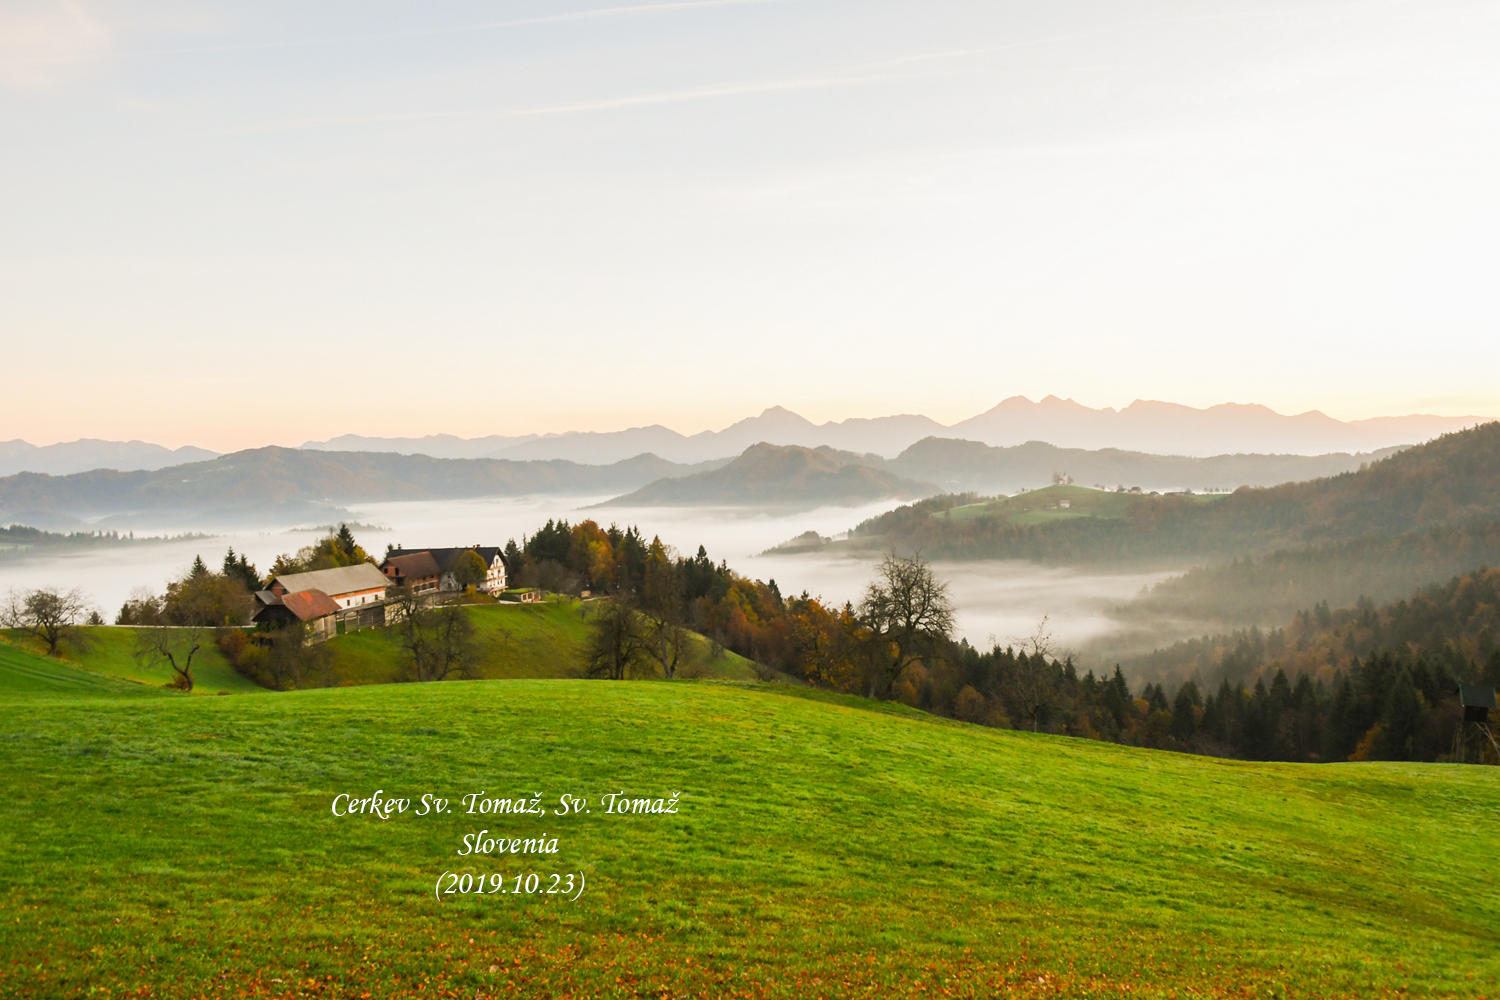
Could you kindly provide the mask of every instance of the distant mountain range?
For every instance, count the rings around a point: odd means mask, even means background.
[[[124,471],[153,470],[215,458],[218,453],[204,449],[190,446],[173,449],[136,440],[123,442],[88,439],[37,447],[22,440],[0,441],[0,476],[8,476],[23,471],[61,475],[97,469],[111,469]]]
[[[720,430],[684,435],[658,424],[619,431],[463,438],[445,434],[418,437],[377,437],[352,434],[303,444],[300,450],[420,455],[450,459],[561,460],[587,465],[611,465],[648,452],[678,465],[730,459],[756,443],[830,448],[892,459],[923,438],[938,437],[1008,447],[1036,441],[1073,449],[1117,449],[1161,455],[1203,457],[1243,453],[1301,455],[1366,452],[1418,443],[1492,419],[1483,417],[1402,416],[1343,422],[1314,411],[1288,416],[1254,404],[1224,404],[1201,410],[1173,403],[1139,400],[1120,410],[1092,408],[1050,395],[1037,403],[1017,395],[972,418],[947,426],[920,414],[814,423],[778,405]],[[82,440],[39,447],[20,440],[0,442],[0,477],[24,471],[63,475],[92,470],[149,471],[216,458],[218,453],[195,447],[172,449],[139,441]]]
[[[657,424],[613,432],[581,432],[540,436],[463,439],[442,435],[424,438],[374,438],[350,436],[304,443],[303,449],[413,452],[453,457],[534,460],[562,459],[585,464],[608,464],[646,451],[681,464],[736,456],[755,443],[820,447],[892,458],[925,437],[962,439],[1005,448],[1036,440],[1064,448],[1115,449],[1164,455],[1203,457],[1241,453],[1305,455],[1362,452],[1418,443],[1492,419],[1478,416],[1452,417],[1416,415],[1341,422],[1317,411],[1288,416],[1256,404],[1227,404],[1201,409],[1165,402],[1139,400],[1122,409],[1094,409],[1051,395],[1036,403],[1017,395],[972,418],[947,426],[920,414],[814,423],[778,405],[718,431],[684,435]]]
[[[308,519],[336,520],[349,516],[342,505],[393,500],[448,499],[552,493],[578,495],[623,493],[609,504],[625,506],[728,505],[750,507],[799,507],[863,503],[880,499],[913,499],[941,492],[1010,493],[1049,484],[1054,473],[1067,473],[1077,484],[1139,486],[1147,490],[1232,488],[1301,481],[1356,470],[1396,449],[1369,454],[1288,455],[1162,456],[1116,450],[1066,449],[1036,442],[1006,448],[931,436],[918,441],[893,459],[835,449],[754,443],[736,457],[686,465],[646,453],[603,466],[558,460],[458,459],[386,452],[338,452],[268,447],[157,470],[95,470],[59,476],[26,472],[0,478],[0,524],[18,523],[51,530],[74,530],[97,524],[135,528],[299,523]]]
[[[690,475],[713,465],[682,466],[646,454],[607,466],[585,466],[563,461],[534,462],[446,459],[417,455],[318,452],[268,446],[163,470],[125,472],[97,470],[64,476],[22,473],[0,479],[0,523],[70,522],[75,518],[104,518],[106,524],[148,525],[170,515],[171,522],[221,525],[278,524],[338,514],[338,504],[397,500],[448,499],[545,493],[600,494],[632,489],[670,475]]]
[[[671,506],[737,506],[807,508],[825,505],[854,505],[882,499],[916,499],[939,491],[933,484],[910,480],[871,465],[868,458],[824,447],[818,449],[757,443],[725,466],[682,477],[661,479],[631,493],[598,505],[632,507]]]

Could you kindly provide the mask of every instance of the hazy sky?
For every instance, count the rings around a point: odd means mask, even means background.
[[[909,411],[952,422],[1016,393],[1121,407],[1139,396],[1203,405],[1232,400],[1353,417],[1413,411],[1500,414],[1500,156],[1500,3],[1488,2],[1257,2],[708,0],[609,7],[560,2],[0,2],[0,439],[137,438],[224,448],[357,433],[512,433],[664,423],[690,433],[781,403],[816,420]]]

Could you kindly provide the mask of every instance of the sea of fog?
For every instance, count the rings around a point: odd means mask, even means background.
[[[655,536],[689,556],[703,544],[711,557],[748,576],[776,580],[783,594],[811,593],[833,602],[857,601],[874,568],[873,560],[819,554],[761,555],[766,550],[811,529],[830,537],[896,505],[892,500],[860,507],[828,507],[801,513],[771,513],[699,508],[584,509],[606,497],[540,497],[377,503],[350,508],[357,522],[374,526],[356,530],[357,539],[373,556],[383,554],[388,543],[406,546],[500,545],[531,533],[551,517],[638,526],[647,538]],[[1062,647],[1099,647],[1119,626],[1107,612],[1171,573],[1100,573],[1045,567],[1017,560],[934,564],[940,578],[947,581],[959,612],[959,633],[980,648],[1033,634],[1043,615]],[[229,545],[266,571],[277,554],[294,551],[319,537],[314,529],[291,527],[214,532],[212,538],[131,545],[55,557],[0,560],[0,589],[43,586],[78,587],[87,594],[109,621],[132,590],[143,586],[159,592],[168,580],[183,574],[196,554],[216,568]],[[213,532],[211,525],[185,523],[168,532]]]

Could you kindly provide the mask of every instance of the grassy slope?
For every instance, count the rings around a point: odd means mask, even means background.
[[[475,624],[482,655],[474,673],[484,679],[580,677],[584,668],[581,650],[587,638],[586,606],[574,601],[550,601],[530,604],[473,605],[466,609]],[[303,687],[399,682],[406,679],[405,655],[391,630],[371,629],[330,639],[328,647],[334,654],[326,674],[310,677]],[[695,673],[727,679],[751,679],[754,675],[749,661],[727,650],[719,660],[712,660],[707,640],[695,635],[690,655],[679,668],[685,675]]]
[[[1132,503],[1139,500],[1141,496],[1060,484],[990,501],[965,505],[934,515],[938,519],[964,521],[986,516],[999,517],[1018,525],[1032,525],[1088,517],[1123,519]],[[1209,503],[1223,498],[1224,494],[1193,494],[1188,499],[1201,503]],[[1057,506],[1063,499],[1071,504],[1067,509]]]
[[[157,687],[142,685],[85,670],[56,658],[43,656],[11,643],[0,642],[0,700],[16,701],[43,698],[111,697],[165,695],[169,692]]]
[[[68,664],[93,673],[158,687],[169,682],[174,674],[166,664],[144,664],[134,656],[138,631],[134,627],[82,627],[77,630],[85,641],[82,646],[64,645],[62,659]],[[210,630],[205,633],[205,645],[194,655],[192,670],[197,694],[243,693],[263,690],[235,670],[215,644]],[[15,630],[0,630],[0,640],[11,643],[16,648],[38,654],[44,652],[45,646],[28,636]]]
[[[1492,865],[1500,791],[1492,769],[1390,764],[1311,766],[1237,763],[965,726],[814,693],[713,684],[501,681],[309,691],[255,698],[41,701],[0,714],[0,847],[13,862],[0,869],[0,994],[43,997],[144,988],[150,996],[893,996],[1311,996],[1422,993],[1493,996],[1500,984],[1500,901]],[[561,853],[540,863],[484,863],[479,872],[583,871],[589,886],[580,901],[506,894],[432,899],[438,873],[471,868],[453,854],[463,833],[483,829],[559,837]],[[332,817],[334,794],[396,794],[586,795],[593,812],[575,817]],[[623,789],[638,795],[684,794],[678,816],[603,816],[598,796]]]

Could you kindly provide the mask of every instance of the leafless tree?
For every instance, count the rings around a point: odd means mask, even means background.
[[[591,630],[585,651],[586,671],[589,676],[618,680],[642,674],[653,656],[642,618],[623,596],[596,602],[592,617]]]
[[[164,662],[171,668],[174,674],[172,686],[185,691],[192,691],[194,686],[191,668],[193,657],[201,649],[208,631],[200,627],[179,627],[157,626],[138,630],[134,657],[144,665],[151,666]]]
[[[680,626],[668,620],[659,618],[649,618],[645,629],[646,649],[661,667],[665,678],[670,679],[674,678],[682,658],[690,647],[690,640],[688,632]]]
[[[47,644],[49,655],[58,656],[60,643],[71,636],[76,625],[92,611],[90,600],[79,590],[61,591],[55,588],[43,588],[22,592],[10,590],[0,612],[0,624],[23,631]]]
[[[464,608],[457,605],[433,606],[412,600],[403,609],[402,617],[396,624],[397,634],[410,659],[409,666],[413,679],[422,682],[443,680],[454,675],[471,676],[470,668],[479,651],[474,625]]]
[[[1040,718],[1045,714],[1050,704],[1052,691],[1051,662],[1057,653],[1054,634],[1050,630],[1048,616],[1043,616],[1032,635],[1013,639],[1017,653],[1015,682],[1017,698],[1027,716],[1031,720],[1034,732],[1038,730]]]
[[[955,625],[955,612],[945,584],[938,581],[919,553],[905,558],[892,552],[881,563],[874,579],[867,587],[858,609],[858,620],[869,632],[872,646],[869,697],[886,697],[907,666],[934,651],[951,636]]]
[[[332,659],[331,651],[322,643],[313,641],[313,627],[307,623],[291,622],[255,635],[254,644],[262,651],[259,665],[262,676],[255,678],[261,683],[278,690],[288,690],[302,686],[304,679],[317,676],[326,670]]]

